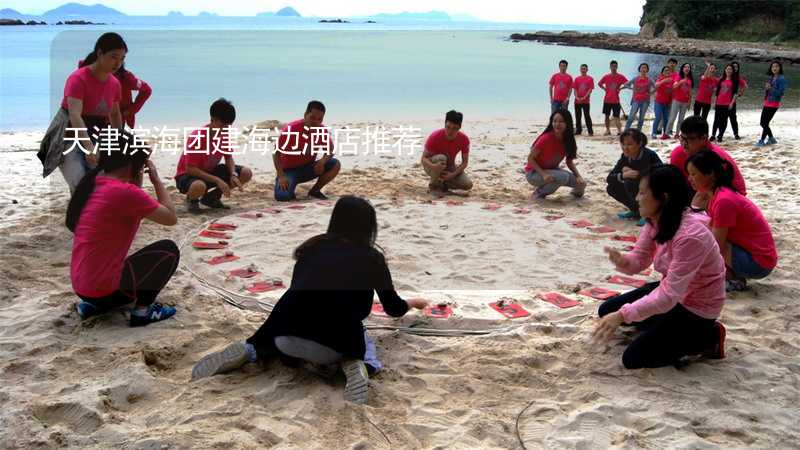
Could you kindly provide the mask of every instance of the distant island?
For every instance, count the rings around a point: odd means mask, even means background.
[[[76,3],[68,3],[46,12],[41,17],[57,19],[68,19],[76,17],[98,17],[96,16],[111,17],[116,16],[123,17],[127,15],[115,9],[99,4],[89,5],[84,5]]]
[[[276,12],[264,12],[256,14],[257,17],[302,17],[294,8],[290,7],[285,7]]]

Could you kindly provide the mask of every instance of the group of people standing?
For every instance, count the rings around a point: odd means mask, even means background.
[[[643,227],[633,251],[627,254],[606,248],[610,261],[623,273],[635,274],[653,263],[664,279],[602,303],[596,337],[609,338],[624,323],[643,330],[626,351],[622,361],[627,368],[656,367],[672,364],[687,355],[703,354],[713,358],[724,358],[725,328],[718,321],[727,290],[743,289],[747,279],[765,278],[777,265],[777,254],[769,226],[755,204],[747,198],[743,178],[731,156],[710,141],[708,125],[702,115],[681,119],[688,107],[677,109],[681,144],[673,150],[669,165],[662,164],[657,154],[646,147],[648,137],[628,125],[623,133],[619,121],[619,91],[627,86],[658,89],[670,83],[646,79],[647,67],[640,67],[643,81],[625,79],[612,61],[610,73],[597,84],[606,91],[604,110],[608,134],[611,115],[620,134],[621,157],[607,178],[609,194],[629,209],[619,217],[638,220]],[[65,224],[74,235],[70,272],[82,320],[120,307],[130,309],[130,326],[143,326],[173,317],[177,309],[155,301],[178,267],[180,256],[176,243],[162,239],[128,255],[143,218],[167,226],[177,224],[177,212],[148,152],[102,151],[86,155],[79,151],[63,153],[66,128],[77,128],[87,144],[123,149],[132,136],[123,125],[133,126],[135,115],[150,94],[149,87],[122,68],[128,48],[120,35],[106,32],[66,81],[62,105],[42,142],[40,153],[45,176],[59,167],[72,192]],[[191,373],[194,380],[233,370],[247,363],[277,358],[288,364],[306,364],[319,373],[329,375],[340,367],[346,376],[345,399],[358,403],[367,402],[369,376],[382,369],[374,344],[363,328],[376,292],[387,314],[396,317],[428,305],[424,299],[402,299],[395,290],[388,265],[377,243],[377,212],[366,199],[345,195],[337,200],[326,232],[309,238],[294,251],[295,264],[291,284],[262,326],[247,341],[237,341],[200,359]],[[586,183],[575,166],[578,149],[575,135],[580,133],[566,107],[572,89],[591,135],[588,100],[594,85],[585,65],[572,87],[564,60],[552,86],[552,112],[546,129],[535,138],[524,166],[527,181],[534,186],[533,200],[542,201],[565,185],[576,199],[584,195]],[[221,197],[253,180],[253,170],[237,164],[225,149],[226,129],[234,123],[237,112],[230,101],[218,98],[210,107],[208,124],[188,136],[174,178],[190,213],[202,212],[200,205],[215,209],[227,209]],[[324,128],[325,104],[310,101],[302,118],[284,125],[273,160],[276,171],[274,194],[276,201],[294,201],[297,184],[315,181],[307,196],[325,200],[322,189],[336,177],[342,166],[333,155],[333,141],[308,130]],[[445,114],[444,127],[430,134],[420,161],[431,191],[470,190],[474,184],[465,172],[469,162],[469,138],[461,130],[464,115],[454,110]],[[94,124],[120,129],[118,136],[98,139],[89,132]],[[691,68],[671,85],[678,91],[691,91]],[[658,116],[664,127],[671,127],[671,113],[662,109]],[[156,193],[155,199],[141,187],[146,174]],[[319,160],[309,146],[330,146]],[[774,85],[784,85],[777,70]],[[130,90],[140,91],[134,102]]]

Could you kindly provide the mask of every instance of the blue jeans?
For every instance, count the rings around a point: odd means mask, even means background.
[[[634,118],[638,111],[638,124],[637,129],[641,130],[643,126],[645,115],[649,106],[649,99],[648,101],[636,102],[631,102],[631,107],[625,127],[625,131],[631,128]]]
[[[765,269],[755,262],[751,254],[742,248],[731,243],[732,251],[731,257],[732,269],[735,275],[741,278],[748,279],[762,279],[769,275],[772,271],[772,269]]]
[[[275,181],[274,192],[275,199],[278,201],[289,201],[295,199],[295,190],[297,185],[303,183],[319,178],[320,175],[314,174],[314,166],[317,161],[302,166],[284,170],[284,174],[288,181],[288,185],[286,190],[281,189],[277,177]],[[340,162],[335,158],[331,158],[325,164],[323,173],[330,171]]]
[[[556,111],[559,110],[563,109],[567,109],[564,104],[564,102],[557,101],[553,100],[552,102],[551,100],[551,114]]]
[[[654,107],[655,116],[655,120],[653,124],[652,133],[652,137],[656,137],[662,133],[666,133],[667,129],[668,121],[670,113],[670,105],[657,102],[655,102]]]

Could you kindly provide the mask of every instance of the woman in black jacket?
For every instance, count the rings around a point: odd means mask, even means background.
[[[370,313],[376,291],[387,315],[395,317],[403,316],[410,307],[424,309],[428,303],[420,299],[402,300],[395,291],[386,261],[375,242],[377,234],[376,210],[365,200],[351,195],[339,199],[334,208],[327,233],[312,237],[294,251],[296,261],[290,287],[279,300],[262,326],[245,342],[235,342],[222,350],[205,356],[194,366],[192,378],[197,379],[236,369],[246,363],[277,356],[294,358],[325,366],[340,364],[346,376],[345,399],[358,403],[366,403],[368,386],[368,372],[376,372],[382,368],[375,354],[375,347],[365,332],[362,322]]]
[[[646,147],[647,143],[647,136],[637,129],[629,129],[622,133],[619,138],[621,147],[623,152],[618,161],[607,177],[607,191],[610,196],[627,207],[629,209],[618,214],[619,218],[626,219],[639,220],[639,225],[643,227],[644,221],[640,218],[637,197],[639,186],[639,181],[648,174],[651,168],[662,163],[658,155],[652,150]]]

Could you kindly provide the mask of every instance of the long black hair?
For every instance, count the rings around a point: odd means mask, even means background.
[[[771,78],[773,75],[772,70],[772,66],[776,64],[779,66],[779,71],[778,75],[783,75],[783,68],[782,63],[778,60],[774,60],[769,63],[769,65],[767,71],[767,76]]]
[[[564,132],[562,142],[565,148],[567,159],[571,160],[577,158],[577,145],[575,140],[573,120],[570,112],[565,109],[559,109],[550,114],[548,125],[544,131],[535,139],[533,146],[535,147],[537,141],[545,134],[549,132],[554,134],[553,127],[553,122],[554,118],[557,114],[561,115],[566,124],[566,129]]]
[[[144,166],[149,156],[148,152],[140,150],[135,152],[128,150],[128,143],[134,142],[133,137],[129,132],[121,130],[118,136],[101,136],[100,144],[104,150],[99,151],[99,160],[97,166],[86,173],[78,184],[72,196],[68,205],[65,224],[70,231],[74,232],[79,220],[81,213],[94,190],[97,175],[101,172],[110,172],[125,167],[130,167],[132,174],[137,174]],[[105,139],[113,139],[109,143]],[[105,151],[110,147],[113,151]]]
[[[642,148],[646,147],[648,140],[646,134],[635,128],[631,128],[624,131],[620,134],[619,139],[620,144],[623,144],[626,137],[629,137]]]
[[[116,50],[123,50],[128,51],[128,48],[122,36],[114,32],[109,32],[101,35],[97,40],[94,47],[94,50],[85,57],[80,64],[80,68],[91,64],[97,60],[98,52],[107,53]]]
[[[715,152],[707,150],[702,150],[688,159],[685,165],[686,169],[691,164],[701,173],[705,175],[714,175],[714,183],[713,187],[715,190],[721,187],[727,187],[735,191],[733,184],[734,173],[732,165],[721,157]]]
[[[731,67],[733,72],[731,77],[732,85],[732,94],[734,97],[738,93],[739,85],[739,74],[736,70],[732,64],[727,64],[723,70],[722,74],[718,81],[715,95],[718,96],[723,82],[728,78],[727,71],[727,67]]]
[[[662,164],[654,167],[649,174],[643,177],[647,182],[653,197],[661,203],[661,209],[655,239],[657,243],[664,244],[673,238],[680,226],[684,212],[689,206],[691,201],[690,194],[686,179],[682,172],[677,167],[667,164]]]
[[[692,87],[696,86],[695,85],[694,77],[693,76],[692,67],[690,63],[685,63],[680,66],[679,73],[680,79],[688,78],[690,81]],[[689,71],[688,75],[685,75],[683,69],[683,68],[688,65],[690,70]]]
[[[326,241],[339,241],[348,243],[355,246],[380,250],[376,243],[378,229],[375,209],[366,199],[349,195],[340,198],[335,205],[332,213],[327,232],[313,237],[309,239],[295,249],[294,259],[299,260],[306,256],[320,244]]]

